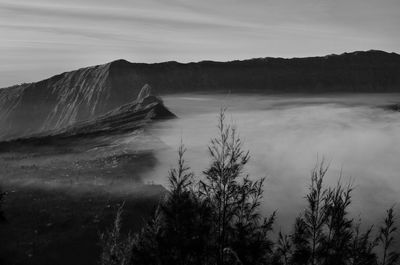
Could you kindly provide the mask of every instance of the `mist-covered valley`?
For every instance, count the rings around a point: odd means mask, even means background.
[[[400,25],[400,1],[362,0],[343,1],[295,0],[267,1],[193,0],[151,1],[39,0],[0,0],[0,249],[0,265],[400,265],[400,36],[396,25]]]
[[[182,141],[187,150],[183,157],[195,175],[189,182],[197,187],[185,190],[193,207],[176,207],[179,218],[173,218],[172,222],[179,221],[178,230],[187,229],[194,236],[184,235],[176,241],[178,245],[187,240],[194,244],[192,251],[202,257],[214,259],[216,254],[197,248],[197,238],[205,239],[200,245],[225,251],[227,244],[214,241],[219,233],[207,216],[217,217],[218,207],[207,208],[208,203],[215,203],[220,191],[205,197],[197,184],[211,176],[209,170],[219,164],[218,159],[212,160],[208,147],[212,138],[222,137],[217,128],[218,114],[225,108],[226,123],[235,127],[243,143],[243,150],[250,150],[250,160],[238,165],[234,158],[232,166],[233,174],[218,173],[210,187],[227,176],[236,178],[230,187],[236,192],[228,196],[233,206],[231,214],[238,216],[251,202],[255,205],[248,213],[256,219],[232,218],[229,222],[232,226],[231,243],[235,251],[249,264],[251,259],[259,257],[263,260],[279,254],[279,230],[292,242],[298,218],[310,210],[309,194],[316,190],[310,186],[310,174],[317,174],[315,165],[323,161],[330,166],[324,183],[322,207],[345,211],[339,221],[349,225],[351,240],[361,240],[357,235],[357,225],[362,218],[362,233],[372,224],[382,224],[387,209],[399,202],[399,167],[400,121],[398,83],[399,55],[378,51],[366,51],[319,57],[286,59],[266,58],[227,62],[218,62],[141,64],[120,60],[63,73],[38,82],[0,89],[0,219],[5,219],[0,228],[0,238],[8,243],[0,247],[0,259],[13,264],[97,264],[98,258],[111,257],[106,252],[116,248],[106,244],[117,241],[110,237],[108,243],[100,240],[99,234],[109,233],[111,224],[119,231],[115,215],[121,213],[121,237],[129,239],[129,230],[136,239],[127,243],[144,250],[144,258],[155,251],[140,246],[141,240],[161,238],[146,235],[159,220],[157,216],[161,212],[168,221],[168,205],[179,190],[181,177],[174,180],[178,163],[178,149]],[[243,233],[253,238],[235,240],[239,220],[245,220],[255,229]],[[140,254],[129,251],[120,258],[132,257],[129,264],[143,264]],[[346,194],[341,187],[354,187],[349,205],[342,204]],[[170,247],[171,236],[166,236],[160,243],[160,252]],[[261,244],[258,250],[239,245],[250,242]],[[193,229],[197,225],[210,227],[207,233]],[[323,219],[323,234],[333,227]],[[377,228],[365,242],[373,244],[372,238],[379,234]],[[228,152],[220,156],[224,159],[234,154],[231,146]],[[261,221],[275,211],[276,219]],[[171,258],[180,262],[171,251],[165,257]],[[326,212],[323,218],[334,218],[333,214]],[[339,180],[349,186],[336,186]],[[296,247],[301,249],[309,243],[301,243]],[[364,250],[346,247],[356,253]],[[274,249],[268,249],[263,244],[271,244]],[[264,186],[258,186],[265,176]],[[339,193],[334,202],[333,192]],[[372,252],[371,261],[377,260]],[[332,247],[322,243],[327,250]],[[165,227],[158,231],[170,231]],[[160,227],[169,223],[162,221]],[[338,236],[347,235],[338,231]],[[253,252],[248,255],[241,251]]]
[[[217,116],[221,108],[227,108],[228,122],[236,126],[246,149],[250,151],[251,158],[247,170],[251,178],[267,177],[262,208],[265,213],[278,210],[278,227],[289,230],[294,219],[305,205],[304,196],[307,192],[310,173],[315,164],[324,158],[329,165],[329,173],[325,183],[332,185],[338,181],[342,171],[342,181],[355,183],[355,188],[351,214],[356,218],[360,217],[367,223],[372,223],[382,216],[382,210],[400,200],[400,185],[398,156],[400,158],[400,114],[384,107],[400,101],[400,94],[347,94],[311,96],[307,95],[223,94],[177,94],[163,97],[164,103],[178,118],[154,122],[135,132],[87,138],[57,146],[51,145],[23,146],[0,154],[2,168],[1,180],[4,185],[32,186],[36,188],[70,190],[83,193],[95,190],[112,194],[143,194],[144,188],[155,184],[168,188],[167,171],[176,165],[176,152],[181,140],[187,148],[186,159],[198,178],[203,178],[202,171],[209,165],[208,146],[210,140],[216,133]]]
[[[360,217],[368,223],[373,223],[382,216],[383,209],[398,202],[400,198],[400,165],[398,161],[400,154],[400,113],[385,109],[384,107],[400,100],[400,94],[371,94],[355,95],[351,94],[310,96],[306,95],[289,95],[277,96],[255,95],[190,95],[164,97],[165,103],[180,119],[159,122],[151,126],[149,132],[168,146],[154,153],[159,164],[154,170],[146,173],[146,179],[151,179],[157,183],[166,184],[165,171],[177,161],[171,153],[178,146],[181,139],[188,149],[186,159],[197,175],[201,178],[203,169],[209,165],[209,160],[207,146],[211,137],[216,134],[217,115],[220,108],[227,108],[228,121],[236,125],[245,147],[250,153],[251,157],[247,170],[252,178],[267,177],[263,206],[265,213],[278,209],[278,225],[285,229],[292,225],[293,220],[305,205],[304,197],[307,191],[311,171],[317,162],[323,159],[330,165],[325,184],[336,185],[342,171],[342,182],[354,182],[355,188],[351,209],[354,218]]]

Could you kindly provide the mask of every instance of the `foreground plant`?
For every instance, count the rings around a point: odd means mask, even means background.
[[[166,265],[319,265],[396,265],[399,260],[399,253],[394,250],[394,241],[396,228],[393,208],[389,209],[382,225],[379,230],[379,237],[375,240],[372,226],[365,231],[361,230],[361,220],[356,224],[349,215],[349,208],[352,202],[353,187],[351,183],[343,185],[340,178],[335,187],[325,187],[324,181],[328,168],[323,161],[316,164],[311,173],[309,189],[306,195],[306,209],[296,218],[293,233],[285,235],[281,231],[275,244],[270,236],[275,219],[275,213],[266,218],[260,215],[260,205],[263,198],[264,177],[255,181],[245,173],[245,167],[249,160],[249,153],[242,150],[242,143],[234,127],[225,123],[225,112],[221,111],[218,121],[218,136],[212,139],[209,147],[210,165],[204,172],[204,178],[197,180],[184,159],[185,147],[181,144],[178,150],[177,167],[168,171],[169,191],[148,222],[133,238],[129,237],[123,239],[120,235],[121,208],[118,213],[113,228],[102,237],[103,247],[102,264]],[[379,245],[382,253],[377,252]]]
[[[373,239],[372,233],[373,229],[373,226],[369,227],[365,232],[361,232],[361,219],[355,226],[353,230],[353,236],[350,251],[350,256],[348,264],[355,265],[377,265],[377,256],[374,251],[377,246],[377,241]]]
[[[395,241],[395,236],[397,229],[395,225],[395,220],[393,207],[387,210],[387,215],[382,226],[380,228],[380,233],[378,238],[378,242],[382,245],[383,250],[383,254],[382,259],[380,263],[382,265],[394,265],[398,262],[400,257],[400,253],[393,250]]]
[[[133,240],[129,233],[125,239],[121,234],[121,224],[123,208],[122,204],[118,209],[113,225],[110,229],[100,235],[100,245],[102,249],[100,260],[100,265],[126,265],[130,264],[133,242]]]
[[[268,218],[262,218],[259,211],[260,203],[263,196],[263,190],[264,178],[254,181],[244,174],[244,168],[249,160],[249,152],[243,151],[242,146],[242,142],[234,127],[225,122],[225,111],[221,110],[218,121],[218,136],[212,139],[209,148],[211,163],[210,167],[204,171],[205,176],[205,180],[200,182],[200,193],[203,200],[209,201],[212,207],[213,223],[212,230],[213,239],[215,246],[216,264],[225,264],[228,258],[226,253],[234,253],[242,264],[262,264],[266,262],[272,252],[272,241],[268,238],[275,218],[275,212]]]
[[[178,150],[178,162],[177,168],[170,170],[169,177],[170,190],[165,199],[159,206],[153,217],[149,222],[135,238],[133,248],[132,264],[212,264],[213,257],[209,255],[212,246],[210,241],[211,235],[211,209],[207,200],[201,200],[194,188],[193,172],[191,172],[184,159],[185,148],[182,144]]]
[[[336,187],[332,189],[328,189],[327,194],[325,199],[327,220],[326,221],[326,235],[323,244],[323,248],[324,264],[331,265],[336,265],[347,264],[351,254],[351,246],[353,235],[353,219],[348,217],[348,208],[351,203],[351,194],[353,190],[351,183],[344,187],[339,180]]]

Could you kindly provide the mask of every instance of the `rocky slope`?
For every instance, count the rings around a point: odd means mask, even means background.
[[[32,136],[37,138],[45,136],[60,137],[66,137],[86,135],[95,135],[115,133],[121,133],[141,128],[148,122],[153,119],[159,119],[177,117],[165,107],[161,99],[152,95],[150,86],[145,85],[139,94],[137,99],[127,104],[121,106],[100,116],[87,120],[75,123],[64,128],[59,129],[55,129],[51,131],[46,131],[37,135]]]
[[[137,99],[127,104],[121,106],[105,114],[88,120],[77,122],[68,126],[45,131],[27,136],[6,141],[0,142],[0,152],[5,151],[10,151],[17,146],[22,144],[22,146],[52,144],[71,144],[71,140],[82,140],[82,138],[92,138],[100,136],[115,134],[121,134],[141,129],[151,120],[172,118],[177,117],[165,107],[161,99],[155,96],[151,95],[151,86],[145,85],[142,89]]]
[[[95,119],[114,109],[131,102],[137,97],[141,88],[148,83],[159,93],[196,92],[263,92],[282,93],[286,92],[301,93],[348,92],[400,92],[400,55],[378,51],[367,51],[317,57],[285,59],[281,58],[265,58],[227,62],[217,62],[207,61],[186,64],[171,62],[153,64],[131,63],[123,59],[102,65],[84,68],[61,74],[39,82],[17,86],[0,90],[0,138],[4,140],[50,131],[63,129],[76,123]]]
[[[28,137],[39,134],[45,134],[69,130],[81,122],[93,122],[98,118],[104,115],[110,115],[110,111],[114,110],[114,115],[120,107],[122,112],[124,108],[135,107],[135,113],[129,112],[129,116],[135,114],[142,107],[148,107],[145,103],[155,103],[152,107],[166,113],[171,114],[163,105],[161,100],[149,95],[150,91],[146,84],[135,85],[127,90],[127,84],[122,88],[113,85],[110,76],[111,69],[115,63],[113,62],[104,65],[89,67],[61,74],[36,83],[0,89],[0,140],[7,140]],[[142,85],[147,94],[141,96],[140,100],[135,98],[140,94]],[[146,108],[144,112],[150,109]],[[130,105],[122,107],[126,104]]]

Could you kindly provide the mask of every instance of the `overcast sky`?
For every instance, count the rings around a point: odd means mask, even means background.
[[[169,60],[175,60],[183,62],[205,60],[228,60],[270,56],[289,57],[299,57],[337,53],[348,51],[378,49],[400,53],[400,0],[221,0],[44,0],[0,0],[0,87],[25,82],[37,81],[61,72],[86,66],[105,63],[116,59],[123,58],[133,62],[157,62]]]

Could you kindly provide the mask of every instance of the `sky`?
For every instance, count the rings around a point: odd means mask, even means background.
[[[0,87],[40,80],[59,73],[91,65],[102,64],[121,58],[134,62],[159,62],[173,60],[183,62],[210,60],[224,61],[260,57],[305,57],[364,50],[376,49],[400,53],[400,36],[398,29],[400,22],[400,0],[184,0],[12,0],[0,0]]]

